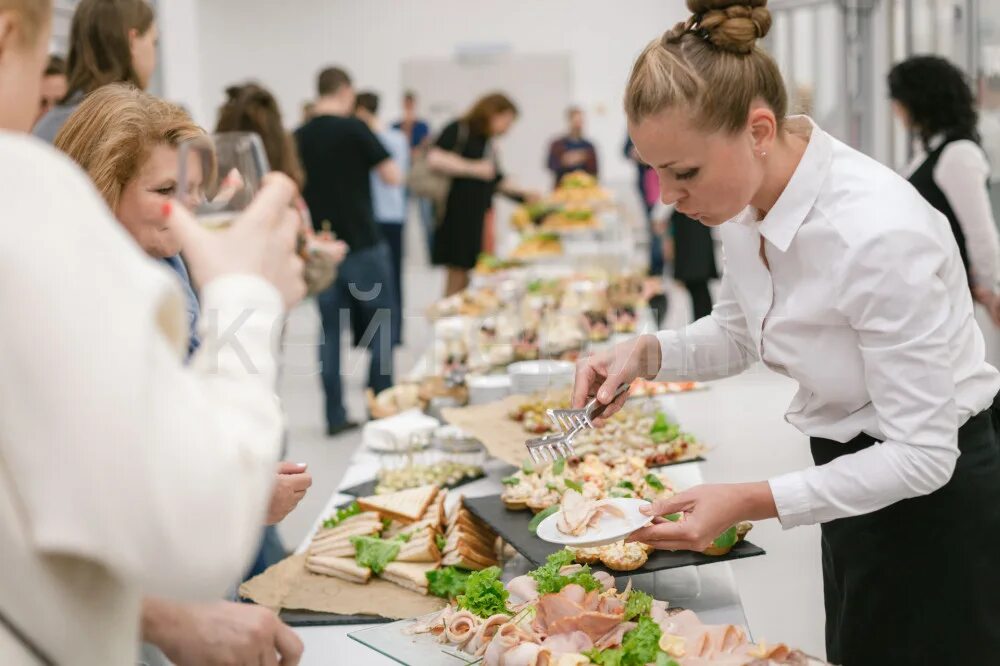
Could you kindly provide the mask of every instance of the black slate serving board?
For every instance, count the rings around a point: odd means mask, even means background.
[[[484,497],[463,499],[465,506],[474,514],[489,524],[502,538],[536,566],[542,566],[549,555],[563,549],[560,545],[543,541],[528,530],[533,513],[527,510],[513,511],[507,509],[498,495]],[[629,576],[688,566],[696,566],[763,555],[765,551],[752,543],[744,541],[735,546],[728,554],[721,556],[710,556],[690,551],[653,551],[645,565],[632,571],[624,572],[610,570],[601,564],[591,565],[594,570],[603,570],[615,576]]]
[[[339,492],[357,497],[366,497],[374,495],[378,483],[377,479],[372,479],[353,486],[339,490]],[[485,474],[481,473],[475,476],[465,477],[455,483],[443,486],[448,489],[453,489],[480,479],[484,478]]]
[[[345,615],[298,610],[282,610],[279,615],[280,619],[287,625],[295,627],[352,625],[365,624],[380,624],[394,622],[394,620],[372,615]]]

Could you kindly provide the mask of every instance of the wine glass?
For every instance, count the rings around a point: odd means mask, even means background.
[[[210,229],[222,229],[228,227],[249,204],[260,189],[263,177],[270,169],[262,139],[254,132],[225,132],[186,141],[179,146],[179,172],[178,199],[191,210],[201,224]]]

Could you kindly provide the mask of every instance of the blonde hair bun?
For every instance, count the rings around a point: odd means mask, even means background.
[[[766,6],[768,0],[687,0],[687,7],[693,14],[687,22],[679,24],[666,35],[666,41],[678,41],[685,33],[692,32],[700,34],[718,49],[738,54],[749,54],[753,49],[757,40],[766,36],[771,28],[771,15]]]

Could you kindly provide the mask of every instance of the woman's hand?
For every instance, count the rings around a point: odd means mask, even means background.
[[[278,173],[271,173],[264,177],[262,188],[248,208],[242,212],[228,229],[212,231],[202,227],[188,211],[178,204],[169,201],[164,208],[164,213],[181,241],[184,254],[196,283],[202,287],[216,278],[231,274],[248,274],[262,276],[279,290],[287,307],[291,308],[305,296],[302,259],[296,254],[296,243],[301,220],[293,205],[297,193],[295,185],[288,177]]]
[[[312,483],[312,478],[305,464],[282,462],[279,466],[276,480],[269,505],[265,522],[268,525],[274,525],[280,522],[297,507]]]
[[[736,484],[714,484],[697,486],[666,499],[658,500],[640,509],[643,514],[655,516],[654,523],[631,534],[626,541],[647,543],[657,549],[703,551],[711,545],[714,540],[731,527],[742,520],[761,520],[778,516],[769,484],[765,482]],[[684,513],[683,520],[675,522],[662,518],[674,513]]]
[[[599,403],[606,405],[599,419],[594,419],[597,425],[621,409],[627,398],[627,392],[616,398],[613,398],[619,386],[625,383],[629,383],[639,377],[651,379],[659,373],[661,362],[661,353],[659,340],[655,335],[645,334],[618,344],[610,349],[580,359],[577,364],[575,382],[572,397],[573,408],[582,408],[590,398],[596,396]]]
[[[342,262],[349,250],[348,245],[342,241],[334,240],[327,234],[321,234],[309,241],[309,250],[322,254],[331,260],[334,264],[338,265]]]

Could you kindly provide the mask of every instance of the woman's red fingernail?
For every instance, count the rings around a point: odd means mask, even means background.
[[[162,213],[164,217],[169,217],[172,212],[172,201],[165,201],[162,206]]]

